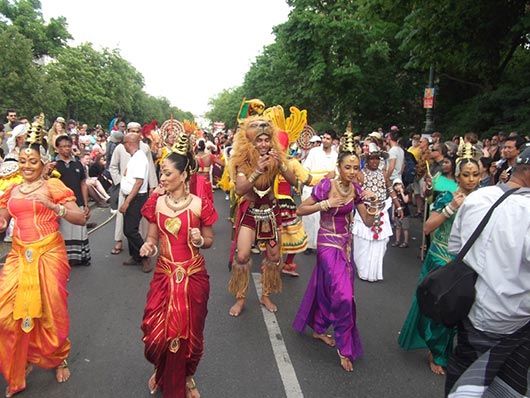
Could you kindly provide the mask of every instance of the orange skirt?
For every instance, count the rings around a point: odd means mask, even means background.
[[[70,350],[69,331],[69,321],[67,305],[67,281],[70,270],[63,239],[59,233],[55,232],[37,242],[26,243],[14,237],[11,251],[0,274],[0,339],[2,346],[0,353],[0,370],[4,376],[13,394],[26,388],[25,369],[28,362],[45,369],[54,368],[67,358]]]

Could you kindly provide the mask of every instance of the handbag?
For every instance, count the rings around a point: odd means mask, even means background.
[[[416,292],[416,296],[420,312],[434,321],[448,327],[452,327],[466,318],[475,299],[475,284],[478,274],[462,260],[463,259],[488,222],[495,208],[518,188],[514,188],[507,191],[493,204],[457,256],[444,266],[437,267],[429,272],[419,284]]]

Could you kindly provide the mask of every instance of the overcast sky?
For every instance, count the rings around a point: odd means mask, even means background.
[[[168,98],[173,106],[200,116],[208,109],[208,100],[223,90],[241,85],[246,72],[264,46],[273,42],[272,27],[287,21],[289,9],[284,0],[154,0],[147,1],[129,0],[41,0],[42,9],[45,20],[62,15],[67,19],[69,31],[74,38],[73,46],[85,42],[91,42],[96,50],[103,48],[119,48],[121,56],[129,62],[144,76],[146,93]]]

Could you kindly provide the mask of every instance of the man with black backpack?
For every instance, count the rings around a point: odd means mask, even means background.
[[[407,188],[413,183],[416,177],[416,169],[417,163],[416,159],[412,153],[405,149],[406,143],[401,138],[399,141],[401,147],[404,151],[404,157],[402,173],[402,179],[404,187]]]

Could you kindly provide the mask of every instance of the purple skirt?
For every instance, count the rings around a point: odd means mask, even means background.
[[[319,334],[325,333],[329,326],[333,326],[337,349],[341,355],[348,357],[352,361],[361,356],[363,352],[356,323],[356,307],[354,297],[353,276],[354,274],[350,252],[351,243],[349,236],[331,235],[322,235],[320,230],[317,252],[317,263],[314,269],[303,299],[293,324],[293,328],[302,333],[306,325]]]

